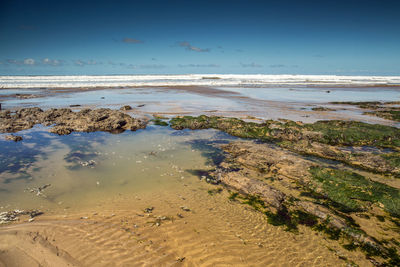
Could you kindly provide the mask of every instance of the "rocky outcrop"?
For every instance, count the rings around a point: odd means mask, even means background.
[[[368,200],[353,193],[366,190],[371,187],[385,187],[373,181],[369,184],[367,178],[348,173],[354,176],[355,180],[345,177],[347,186],[355,190],[350,192],[341,188],[340,176],[325,177],[323,181],[317,180],[321,177],[315,177],[311,170],[321,168],[321,175],[340,175],[329,163],[317,161],[311,158],[307,158],[272,144],[260,143],[249,141],[239,141],[220,146],[226,154],[224,161],[209,175],[213,178],[212,183],[219,183],[240,194],[237,198],[263,212],[267,215],[274,225],[285,225],[290,229],[296,228],[299,223],[324,232],[333,239],[344,238],[348,241],[384,257],[391,258],[389,247],[376,240],[385,236],[376,236],[376,231],[369,231],[358,224],[357,217],[363,215],[369,218],[374,217],[386,210],[383,204],[379,212],[376,205],[368,210],[360,209],[351,211],[343,206],[352,201],[365,202],[370,205],[374,198],[384,195],[377,191],[370,194],[374,197]],[[376,225],[383,231],[390,223],[386,226]],[[397,189],[387,187],[389,191],[396,191]],[[337,180],[328,180],[335,177]]]
[[[248,122],[234,118],[230,118],[202,115],[197,117],[185,116],[179,116],[171,119],[170,123],[171,127],[178,130],[185,129],[205,129],[212,128],[220,130],[236,137],[256,139],[263,141],[270,141],[282,147],[298,153],[316,156],[323,158],[341,161],[347,164],[365,169],[377,173],[392,174],[393,176],[400,177],[400,166],[396,159],[388,160],[387,153],[383,150],[388,149],[399,152],[400,143],[400,129],[398,128],[381,125],[377,125],[353,121],[342,121],[338,120],[320,121],[310,124],[281,119],[277,121],[269,120],[262,123]],[[366,146],[376,148],[377,152],[371,153],[362,150]],[[342,148],[350,148],[348,147],[359,148],[356,153],[352,153]]]
[[[234,172],[231,172],[221,176],[221,183],[244,194],[249,195],[256,195],[260,197],[264,202],[278,210],[282,208],[282,204],[285,199],[285,194],[278,190],[273,187],[266,184],[261,181],[255,179],[251,179]]]
[[[0,132],[4,133],[11,132],[16,132],[31,128],[37,124],[41,124],[45,126],[54,126],[49,131],[61,135],[69,134],[74,131],[85,132],[104,131],[114,133],[118,133],[127,130],[135,131],[146,127],[147,121],[142,119],[136,119],[122,112],[105,108],[90,110],[92,109],[84,109],[78,112],[74,112],[70,109],[65,108],[59,109],[51,109],[44,111],[39,108],[25,108],[12,112],[8,110],[0,112]]]
[[[363,147],[353,147],[350,149],[343,147],[339,147],[317,142],[312,142],[305,140],[294,142],[284,142],[280,143],[280,146],[298,153],[315,156],[328,159],[341,161],[351,165],[375,172],[388,174],[390,173],[396,176],[400,176],[400,168],[392,164],[381,155],[385,155],[385,153],[381,152],[377,149],[373,152],[363,151]]]

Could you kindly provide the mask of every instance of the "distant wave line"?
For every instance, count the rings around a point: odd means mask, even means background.
[[[75,88],[84,87],[130,87],[153,86],[248,86],[289,85],[342,86],[369,86],[373,85],[390,86],[400,86],[400,76],[348,76],[326,75],[266,75],[262,74],[252,75],[222,74],[187,74],[185,75],[108,75],[98,76],[90,75],[68,76],[0,76],[0,88],[66,88],[71,87]]]

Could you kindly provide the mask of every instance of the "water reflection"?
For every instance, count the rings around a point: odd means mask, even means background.
[[[104,198],[124,193],[130,194],[144,191],[161,190],[167,191],[185,183],[189,184],[196,180],[201,171],[211,169],[212,165],[221,162],[223,155],[217,145],[235,138],[212,129],[208,130],[194,131],[189,130],[177,131],[168,127],[150,126],[146,129],[133,132],[129,131],[115,135],[103,132],[87,133],[74,133],[70,135],[60,136],[48,133],[46,128],[38,127],[22,132],[24,140],[16,143],[2,140],[0,155],[1,162],[0,175],[0,208],[10,206],[21,209],[42,207],[52,209],[61,208],[65,210],[72,209],[85,205],[94,205]],[[41,195],[31,193],[33,189],[38,188],[50,184]]]

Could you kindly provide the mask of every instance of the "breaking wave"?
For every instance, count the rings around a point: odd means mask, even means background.
[[[391,86],[400,85],[400,76],[347,76],[325,75],[262,75],[264,74],[252,75],[220,74],[189,74],[187,75],[118,75],[94,76],[0,76],[0,88],[66,88],[71,87],[75,88],[84,87],[131,87],[154,86],[253,86],[258,87],[272,85],[297,85],[334,86],[365,86],[378,85]]]

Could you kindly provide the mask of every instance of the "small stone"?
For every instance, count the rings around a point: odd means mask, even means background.
[[[123,111],[132,110],[132,107],[128,105],[125,105],[119,109]]]
[[[184,211],[188,212],[191,211],[188,207],[184,206],[179,207]]]
[[[147,213],[152,213],[152,212],[154,209],[154,207],[149,207],[145,208],[144,212]]]
[[[20,136],[14,135],[8,135],[4,138],[7,140],[13,141],[16,142],[21,141],[24,139]]]

